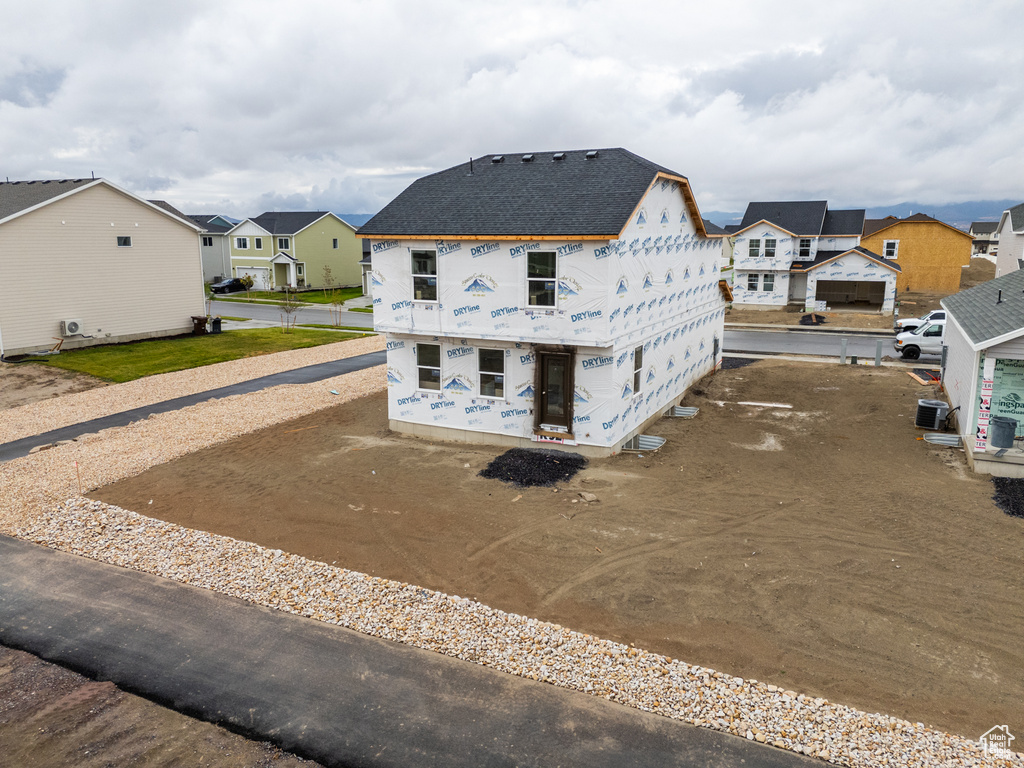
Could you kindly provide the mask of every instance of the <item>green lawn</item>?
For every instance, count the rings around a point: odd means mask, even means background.
[[[366,334],[296,328],[287,333],[279,328],[261,328],[229,331],[199,336],[182,336],[173,338],[94,347],[66,351],[33,362],[92,375],[113,382],[125,382],[155,374],[194,368],[225,361],[289,350],[316,346],[360,337]]]
[[[305,291],[293,294],[297,301],[304,303],[319,304],[326,305],[332,303],[331,291],[326,294],[321,290]],[[258,291],[254,290],[249,292],[248,298],[279,301],[283,299],[282,291]],[[340,288],[335,291],[339,301],[344,301],[362,296],[363,294],[361,287]],[[215,299],[223,301],[230,301],[247,300],[244,294],[234,293],[227,297],[218,294]]]

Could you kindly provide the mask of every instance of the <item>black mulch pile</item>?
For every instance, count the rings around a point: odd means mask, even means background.
[[[813,313],[801,316],[798,322],[801,325],[806,325],[815,326],[825,324],[827,321],[825,316]]]
[[[996,490],[993,500],[999,508],[1009,515],[1024,518],[1024,478],[1012,478],[994,477],[993,480]]]
[[[576,454],[540,449],[526,449],[514,448],[497,457],[483,470],[479,473],[483,478],[496,479],[522,487],[541,486],[551,486],[570,479],[587,464],[587,458]]]
[[[723,357],[722,362],[721,369],[726,370],[741,368],[759,361],[754,358],[732,357]]]

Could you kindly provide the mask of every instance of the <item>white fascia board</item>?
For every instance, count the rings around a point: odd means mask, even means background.
[[[767,225],[787,234],[791,237],[801,237],[768,220],[762,219],[755,223],[733,233],[729,236],[735,237],[749,230],[762,225]]]
[[[1011,331],[1000,336],[987,339],[977,343],[973,342],[970,336],[956,319],[955,315],[946,306],[944,301],[940,300],[940,304],[947,313],[947,322],[952,321],[972,349],[977,352],[1014,340],[1024,335],[1024,327]]]

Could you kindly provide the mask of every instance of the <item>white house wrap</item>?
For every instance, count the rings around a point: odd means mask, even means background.
[[[724,301],[719,284],[720,239],[707,238],[686,180],[622,150],[604,150],[588,161],[583,153],[567,153],[562,161],[539,153],[532,162],[498,163],[482,157],[471,178],[463,166],[442,173],[450,192],[461,180],[488,175],[484,182],[529,195],[541,176],[564,174],[567,165],[578,171],[560,192],[571,199],[583,185],[591,197],[632,189],[632,197],[618,202],[617,218],[602,212],[605,237],[591,233],[593,214],[570,209],[556,227],[580,236],[527,233],[530,216],[518,203],[508,205],[523,218],[518,235],[500,232],[500,223],[465,221],[459,228],[498,232],[492,236],[470,234],[423,239],[394,220],[421,206],[415,184],[359,232],[371,239],[374,325],[388,336],[389,413],[393,429],[484,442],[554,442],[613,453],[645,424],[679,399],[693,381],[716,367],[724,323]],[[615,187],[623,165],[634,173]],[[539,264],[550,271],[538,277]]]

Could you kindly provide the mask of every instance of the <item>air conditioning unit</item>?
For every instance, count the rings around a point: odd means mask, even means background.
[[[61,335],[65,337],[82,334],[82,321],[79,319],[68,319],[61,321]]]
[[[915,420],[915,426],[919,428],[930,429],[934,430],[942,428],[948,412],[949,406],[945,402],[940,400],[920,399],[918,402],[918,408]]]

